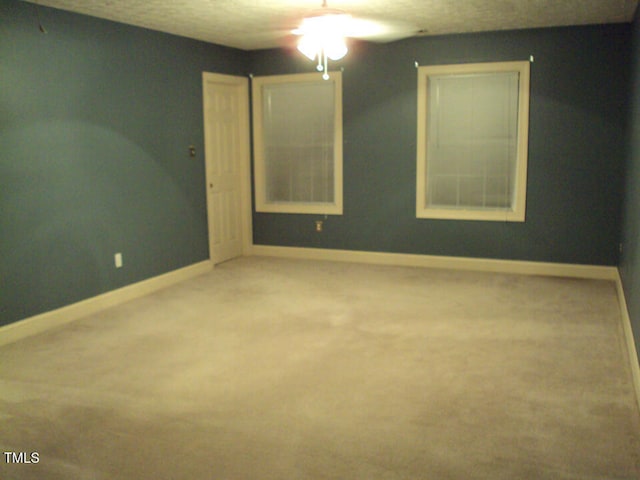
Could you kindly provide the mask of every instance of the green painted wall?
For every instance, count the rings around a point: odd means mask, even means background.
[[[626,174],[626,183],[624,209],[623,236],[623,252],[621,257],[620,268],[628,310],[635,339],[637,351],[640,355],[640,12],[636,12],[636,16],[633,25],[633,41],[631,47],[632,69],[632,93],[629,101],[630,109],[630,124],[629,135],[628,164]]]
[[[257,244],[329,248],[608,265],[617,265],[621,210],[629,75],[628,64],[629,25],[619,25],[416,38],[389,44],[356,44],[345,60],[334,65],[343,68],[344,147],[344,216],[327,218],[322,234],[314,233],[314,215],[254,214],[254,239]],[[529,59],[534,54],[531,75],[530,128],[527,223],[430,220],[415,218],[416,130],[417,75],[414,62],[420,65]],[[273,51],[252,52],[252,72],[257,75],[313,71],[313,63],[300,61],[300,56]]]
[[[201,73],[205,71],[245,75],[245,52],[47,8],[40,8],[40,18],[48,34],[39,32],[35,5],[13,0],[0,1],[0,325],[47,311],[208,258],[204,171]],[[123,252],[124,268],[114,269],[114,252]],[[196,146],[196,158],[188,157],[188,145]]]

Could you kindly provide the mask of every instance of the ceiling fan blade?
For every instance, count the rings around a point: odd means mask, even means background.
[[[348,37],[384,43],[394,41],[413,36],[420,30],[414,26],[407,23],[382,21],[371,19],[357,17],[359,18],[352,18],[349,24],[349,28],[345,35]]]

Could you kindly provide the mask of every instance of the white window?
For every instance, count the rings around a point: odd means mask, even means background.
[[[429,218],[507,221],[525,221],[529,96],[529,61],[475,64],[428,66],[418,68],[417,218]]]
[[[256,211],[263,212],[323,214],[342,214],[342,85],[340,72],[331,72],[329,80],[323,80],[321,73],[256,77],[252,79],[253,107],[254,169]]]

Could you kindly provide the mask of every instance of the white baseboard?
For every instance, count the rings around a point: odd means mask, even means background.
[[[83,317],[143,296],[198,275],[208,272],[213,268],[212,263],[208,260],[182,268],[96,296],[64,307],[37,315],[0,327],[0,346],[14,342],[23,338],[43,332],[51,328],[68,323]]]
[[[621,313],[622,321],[622,327],[630,364],[633,383],[639,410],[640,408],[640,365],[638,361],[638,354],[635,343],[630,317],[628,311],[623,285],[620,275],[618,273],[616,280],[616,286]]]
[[[544,262],[459,257],[360,251],[257,245],[253,245],[252,250],[253,255],[320,260],[324,260],[385,265],[422,267],[520,274],[611,280],[616,281],[617,275],[617,267],[590,265],[567,264]]]

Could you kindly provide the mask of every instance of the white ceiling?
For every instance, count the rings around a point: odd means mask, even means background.
[[[291,29],[295,28],[301,19],[320,8],[322,0],[32,0],[31,3],[53,7],[223,45],[249,50],[277,47],[283,45]],[[329,0],[329,7],[343,10],[355,16],[390,22],[402,26],[398,35],[387,37],[386,41],[414,35],[429,35],[543,27],[631,22],[639,0]]]

